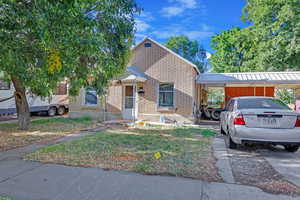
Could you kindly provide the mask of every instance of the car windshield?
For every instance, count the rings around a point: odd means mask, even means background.
[[[275,109],[290,110],[290,108],[288,106],[278,99],[264,98],[253,98],[249,99],[239,99],[238,102],[238,109]]]

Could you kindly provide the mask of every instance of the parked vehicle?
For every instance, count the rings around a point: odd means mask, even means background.
[[[29,106],[30,112],[33,113],[40,113],[44,112],[48,114],[50,116],[61,115],[65,114],[68,110],[68,99],[66,83],[61,83],[59,86],[58,90],[55,94],[48,98],[42,98],[35,95],[33,95],[29,93],[26,95]],[[3,115],[7,115],[16,113],[16,109],[15,100],[16,99],[12,98],[8,100],[3,102],[0,102],[0,116]],[[0,81],[0,100],[3,96],[3,98],[11,96],[14,94],[15,90],[12,85],[13,84],[2,82],[4,81]]]
[[[221,114],[221,120],[220,124],[221,132],[227,136],[227,146],[233,149],[237,147],[237,144],[248,143],[268,143],[276,145],[283,145],[287,151],[295,152],[299,149],[300,141],[300,114],[292,110],[280,100],[272,97],[238,97],[230,100]]]

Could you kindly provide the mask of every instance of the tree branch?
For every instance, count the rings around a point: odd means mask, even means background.
[[[15,97],[15,92],[11,97],[0,99],[0,102],[3,102],[11,99]]]

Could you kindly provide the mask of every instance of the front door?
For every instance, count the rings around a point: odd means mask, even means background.
[[[135,110],[136,106],[136,97],[135,86],[133,85],[125,85],[124,88],[123,94],[124,99],[123,104],[123,118],[127,120],[135,120],[135,115],[137,111]]]

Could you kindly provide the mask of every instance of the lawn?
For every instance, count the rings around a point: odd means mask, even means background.
[[[118,127],[105,130],[70,142],[46,147],[39,150],[26,157],[26,159],[50,163],[54,163],[77,166],[94,167],[103,168],[109,170],[113,169],[137,172],[153,175],[168,175],[202,179],[209,181],[219,181],[220,179],[215,166],[215,158],[213,157],[211,144],[213,140],[214,132],[210,130],[187,127],[183,128],[167,127],[142,127],[138,128],[124,127]]]
[[[13,199],[6,197],[0,197],[0,200],[13,200]]]
[[[24,146],[35,143],[46,143],[50,141],[54,140],[69,134],[78,133],[81,129],[85,129],[94,127],[96,123],[89,118],[67,119],[69,118],[49,118],[45,119],[37,120],[31,122],[31,128],[27,131],[22,131],[18,129],[18,125],[16,123],[12,123],[0,124],[0,151],[3,151],[15,148]]]

